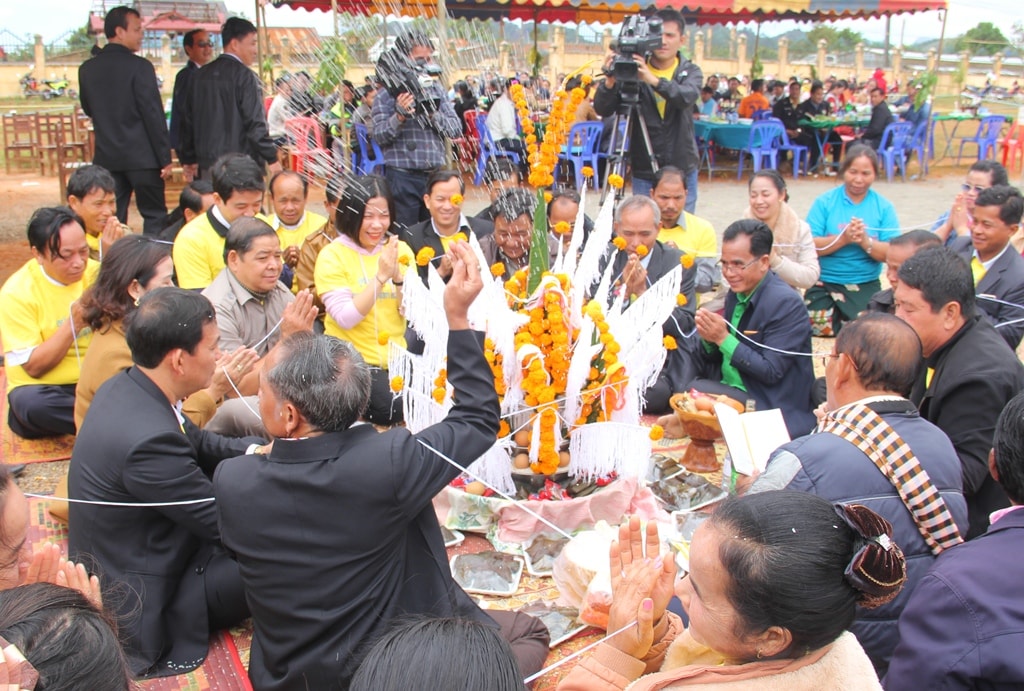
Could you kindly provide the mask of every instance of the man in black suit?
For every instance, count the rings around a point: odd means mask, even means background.
[[[369,401],[370,373],[358,353],[347,343],[333,337],[296,334],[281,343],[264,366],[260,384],[260,409],[266,429],[275,437],[273,452],[266,458],[243,457],[229,460],[216,469],[214,484],[224,544],[237,558],[255,622],[249,675],[257,691],[346,690],[368,646],[404,616],[465,617],[499,630],[512,647],[524,676],[539,670],[547,654],[548,632],[541,622],[521,613],[482,611],[454,581],[431,499],[462,471],[426,447],[430,446],[465,467],[493,445],[499,422],[498,399],[483,353],[483,333],[471,331],[466,311],[483,286],[477,259],[466,242],[454,242],[448,247],[453,269],[443,298],[449,326],[448,366],[455,404],[444,420],[414,435],[400,426],[380,434],[370,425],[354,424]]]
[[[69,508],[69,553],[95,564],[105,591],[118,595],[105,598],[117,619],[131,669],[137,675],[163,676],[183,673],[200,665],[206,656],[211,631],[232,626],[249,616],[237,564],[222,550],[210,477],[219,461],[245,453],[264,452],[257,438],[229,439],[199,429],[180,413],[179,401],[209,384],[221,351],[213,307],[198,293],[176,288],[161,288],[146,294],[126,321],[126,339],[135,365],[101,385],[78,432],[69,473],[69,497],[73,500],[122,503],[127,505],[71,504]]]
[[[870,97],[872,108],[870,121],[861,136],[862,141],[873,149],[878,150],[886,127],[896,121],[886,101],[885,92],[877,87],[871,90]]]
[[[989,474],[988,461],[997,419],[1008,401],[1024,389],[1024,367],[991,324],[975,311],[975,288],[970,269],[960,257],[946,247],[920,250],[901,265],[894,293],[897,315],[909,323],[921,339],[925,366],[909,397],[922,416],[944,431],[953,444],[961,463],[964,495],[968,502],[969,538],[983,534],[988,526],[990,513],[1010,505],[1007,496]]]
[[[169,129],[171,147],[177,152],[180,148],[180,134],[185,104],[185,98],[191,78],[199,69],[211,60],[213,49],[213,44],[208,32],[202,29],[195,29],[186,33],[183,38],[183,49],[188,59],[186,66],[177,73],[174,84]]]
[[[624,242],[623,250],[615,251],[612,259],[614,280],[610,291],[613,297],[621,294],[627,305],[639,298],[653,285],[676,267],[681,265],[682,251],[659,242],[660,209],[653,199],[645,195],[632,195],[620,203],[615,212],[615,235]],[[669,399],[673,393],[684,391],[698,374],[698,358],[695,350],[694,325],[696,265],[682,269],[679,294],[685,297],[663,324],[663,333],[676,341],[677,349],[670,349],[658,379],[645,393],[644,411],[650,413],[669,413]]]
[[[93,119],[96,141],[94,163],[110,171],[116,183],[116,215],[121,223],[126,223],[129,200],[134,190],[138,209],[144,220],[143,231],[146,235],[156,235],[162,230],[167,214],[164,192],[164,181],[171,173],[171,153],[163,105],[152,63],[134,53],[141,49],[143,34],[140,15],[136,10],[119,5],[108,12],[104,22],[104,31],[109,42],[97,55],[83,63],[79,69],[80,98],[83,111]]]
[[[446,252],[452,237],[461,231],[468,237],[471,233],[481,238],[494,232],[494,224],[486,219],[466,216],[462,212],[460,205],[452,202],[454,195],[465,196],[464,182],[459,172],[454,170],[438,170],[428,176],[423,200],[431,218],[401,230],[400,238],[417,254],[423,247],[430,247],[434,252],[432,263],[442,278],[447,281],[451,274],[451,261]],[[426,283],[428,274],[426,266],[417,266],[420,277]]]
[[[956,238],[950,247],[970,263],[981,313],[992,323],[1011,349],[1016,350],[1024,333],[1024,259],[1009,242],[1019,228],[1024,208],[1024,200],[1019,190],[1006,184],[983,190],[978,196],[974,209],[974,221],[969,237]]]
[[[253,23],[238,17],[230,17],[223,26],[221,36],[224,53],[191,77],[185,99],[179,155],[188,180],[198,177],[208,178],[214,162],[226,153],[242,153],[259,162],[268,164],[271,175],[282,170],[277,158],[277,148],[269,134],[262,86],[257,76],[249,67],[257,58],[257,32]]]

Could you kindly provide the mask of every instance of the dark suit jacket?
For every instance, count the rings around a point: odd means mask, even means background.
[[[1021,574],[1024,570],[1024,510],[1019,509],[1000,519],[978,538],[943,552],[930,572],[918,583],[899,621],[899,642],[883,685],[890,691],[902,691],[910,689],[985,690],[1024,688],[1024,601],[1021,595]]]
[[[452,330],[448,338],[449,378],[455,390],[455,405],[444,420],[414,435],[402,427],[380,434],[369,424],[299,440],[276,440],[270,457],[230,459],[218,467],[214,479],[224,545],[237,556],[255,624],[249,675],[257,691],[345,690],[366,649],[398,618],[407,615],[469,618],[497,626],[453,580],[431,499],[461,472],[417,442],[422,441],[466,466],[494,443],[499,412],[493,381],[482,352],[483,333]]]
[[[173,88],[171,115],[169,126],[170,146],[177,152],[180,147],[180,132],[184,115],[185,103],[185,98],[191,78],[200,68],[193,62],[189,60],[184,68],[177,73]]]
[[[431,247],[434,251],[434,256],[438,258],[445,254],[440,238],[432,228],[432,220],[428,219],[402,230],[400,237],[411,249],[415,256],[423,247]],[[492,234],[494,230],[493,222],[478,217],[466,217],[469,229],[479,238]],[[427,267],[423,266],[416,266],[422,280],[426,283],[428,274]],[[465,225],[459,229],[466,233]],[[435,260],[435,269],[437,265]]]
[[[809,433],[816,423],[812,412],[811,389],[814,382],[810,323],[802,297],[770,270],[754,293],[738,327],[741,332],[753,341],[782,350],[807,353],[808,357],[782,354],[753,346],[741,337],[733,355],[731,363],[739,372],[749,394],[754,400],[758,410],[780,408],[792,438]],[[713,367],[709,377],[721,379],[722,354],[716,347],[711,352],[703,351]],[[724,318],[730,322],[737,303],[737,295],[731,290],[726,297]]]
[[[980,296],[989,296],[1018,305],[1024,305],[1024,258],[1016,251],[1012,245],[1008,245],[1005,251],[990,267],[976,287],[977,305],[987,320],[995,326],[1007,322],[1024,318],[1024,309],[1001,304]],[[1007,326],[997,326],[996,330],[1013,350],[1017,348],[1024,336],[1024,321]],[[951,248],[962,256],[969,264],[973,255],[973,245],[970,237],[961,237],[954,241]]]
[[[94,163],[113,171],[160,169],[170,164],[171,158],[168,132],[163,105],[152,63],[118,44],[108,44],[95,56],[85,61],[79,68],[80,99],[83,111],[93,119],[96,145]]]
[[[198,666],[207,654],[209,635],[203,572],[220,538],[215,505],[209,502],[183,506],[154,508],[97,506],[72,503],[69,508],[69,552],[73,560],[96,566],[105,591],[114,592],[104,603],[114,611],[134,674],[178,674]],[[75,442],[68,479],[70,499],[154,503],[214,497],[210,476],[220,460],[239,455],[259,439],[230,439],[198,429],[186,418],[182,427],[163,393],[144,373],[133,367],[112,377],[98,389]]]
[[[884,102],[872,108],[871,117],[869,123],[863,132],[862,139],[876,149],[878,148],[886,127],[895,120],[893,115],[886,102]]]
[[[964,477],[963,490],[968,503],[969,538],[983,533],[988,525],[988,513],[1009,505],[1007,497],[988,472],[988,458],[998,417],[1008,401],[1024,389],[1024,367],[992,326],[976,314],[941,347],[925,360],[926,366],[912,392],[911,399],[918,407],[921,415],[944,431],[952,442],[960,460]],[[925,385],[927,368],[934,370],[929,387]]]
[[[679,293],[686,296],[686,305],[674,307],[671,317],[663,323],[663,334],[672,336],[677,342],[677,349],[668,352],[661,376],[666,378],[673,392],[683,391],[699,374],[700,355],[697,351],[700,339],[695,334],[694,314],[696,309],[696,291],[695,284],[697,269],[696,265],[682,271]],[[655,241],[647,267],[648,286],[652,285],[680,264],[682,252],[676,248],[666,246],[661,241]],[[613,279],[620,276],[629,258],[627,252],[615,250],[611,245],[613,253]],[[610,293],[614,296],[622,287],[613,285]],[[601,267],[602,275],[606,264],[602,260]]]
[[[232,55],[224,54],[196,72],[189,82],[185,97],[179,157],[183,164],[198,164],[202,170],[209,169],[219,157],[227,153],[240,153],[248,155],[258,163],[271,163],[277,160],[277,151],[268,131],[262,86],[256,74]]]

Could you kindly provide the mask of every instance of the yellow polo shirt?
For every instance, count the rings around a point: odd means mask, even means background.
[[[175,239],[172,254],[179,287],[186,289],[205,289],[225,266],[223,255],[225,239],[214,228],[214,222],[221,224],[212,215],[214,210],[210,209],[183,226]]]
[[[683,223],[670,228],[663,228],[659,231],[658,240],[664,243],[672,242],[679,249],[685,253],[701,258],[718,258],[717,236],[710,222],[683,211]]]
[[[29,359],[32,350],[51,337],[70,316],[70,306],[95,279],[99,266],[98,262],[88,261],[82,280],[69,285],[60,285],[46,275],[37,260],[31,259],[11,276],[0,289],[0,336],[5,354],[8,392],[20,386],[31,385],[65,385],[77,383],[80,375],[79,359],[85,357],[92,334],[85,324],[73,324],[78,339],[55,367],[38,378],[31,377],[21,366]]]
[[[657,69],[648,62],[648,67],[652,74],[660,79],[662,78],[671,81],[675,72],[679,65],[678,55],[667,69]],[[652,90],[654,94],[654,99],[660,116],[664,119],[666,100],[656,91]]]

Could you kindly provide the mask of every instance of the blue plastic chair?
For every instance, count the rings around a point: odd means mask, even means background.
[[[893,122],[886,127],[879,144],[878,155],[883,159],[887,180],[891,182],[894,174],[894,168],[898,167],[901,173],[902,179],[906,182],[907,148],[913,133],[913,124],[909,122]]]
[[[378,144],[370,137],[366,126],[360,123],[354,123],[358,143],[360,152],[358,164],[355,170],[357,175],[365,175],[374,174],[378,167],[383,168],[385,164],[384,156]]]
[[[975,144],[978,148],[978,159],[983,160],[990,157],[995,158],[999,135],[1006,118],[1001,115],[993,115],[982,118],[977,132],[974,136],[962,138],[957,158],[957,164],[960,163],[964,146],[968,144]]]
[[[582,171],[583,167],[590,166],[594,172],[591,178],[593,189],[598,190],[598,163],[600,158],[608,156],[601,152],[600,148],[603,126],[601,122],[580,122],[573,125],[570,129],[566,145],[558,156],[558,161],[571,164],[574,172],[576,189],[580,190],[585,183]]]
[[[492,136],[486,125],[486,113],[477,113],[476,120],[480,151],[477,161],[477,167],[474,179],[474,185],[482,184],[487,161],[495,157],[502,157],[509,158],[518,165],[522,165],[522,160],[517,153],[497,148]]]
[[[929,124],[930,118],[924,118],[916,127],[906,147],[908,153],[917,152],[919,166],[922,175],[928,175],[929,151]]]
[[[744,154],[749,154],[752,160],[754,173],[758,171],[763,167],[763,162],[767,159],[770,168],[777,168],[777,156],[782,136],[786,133],[780,121],[766,121],[754,122],[751,129],[747,145],[739,149],[738,172],[737,180],[742,178],[744,159]]]
[[[773,112],[769,109],[761,109],[753,112],[751,119],[756,122],[761,121],[768,120],[773,118]]]
[[[800,166],[801,158],[804,158],[805,172],[809,171],[809,147],[798,144],[793,144],[790,139],[781,120],[777,118],[771,118],[770,121],[778,123],[783,128],[781,138],[781,142],[777,149],[791,152],[793,156],[793,171],[794,179],[798,179],[800,172]]]

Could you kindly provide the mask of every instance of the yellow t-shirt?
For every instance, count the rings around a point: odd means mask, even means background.
[[[293,229],[285,228],[276,214],[268,217],[257,216],[269,224],[275,231],[279,238],[282,251],[291,246],[300,247],[307,236],[321,228],[327,222],[327,218],[314,212],[306,211],[297,227]]]
[[[648,62],[648,67],[653,74],[660,79],[661,78],[671,81],[675,71],[679,65],[678,55],[667,69],[657,69]],[[664,118],[666,100],[654,90],[654,97],[660,116]]]
[[[329,313],[325,316],[325,334],[349,341],[370,365],[386,368],[388,361],[388,340],[393,341],[403,349],[406,345],[405,336],[406,320],[399,312],[400,303],[397,289],[388,282],[380,291],[374,304],[366,315],[354,327],[347,329],[341,327]],[[364,254],[343,243],[340,238],[325,247],[317,257],[314,273],[314,284],[321,297],[334,290],[347,289],[354,295],[363,291],[368,283],[376,282],[376,277],[379,254]],[[406,256],[412,266],[414,259],[412,251],[406,243],[399,242],[399,257]],[[385,340],[383,346],[379,340]],[[387,339],[380,339],[385,334]]]
[[[710,222],[684,211],[683,216],[685,228],[681,225],[677,225],[672,228],[663,228],[659,231],[658,240],[664,243],[672,242],[679,249],[685,253],[702,258],[714,258],[718,257],[717,237]]]
[[[225,240],[216,231],[210,221],[208,212],[198,216],[182,228],[175,239],[172,254],[179,287],[186,289],[205,289],[225,266],[223,255]]]
[[[76,283],[64,286],[54,283],[43,271],[37,260],[31,259],[10,277],[0,290],[0,336],[5,354],[8,392],[20,386],[31,385],[64,385],[77,383],[80,373],[79,358],[85,357],[92,334],[86,324],[73,324],[77,340],[55,367],[38,378],[31,377],[22,367],[32,350],[51,337],[70,316],[70,306],[95,279],[100,264],[89,260],[83,278]]]

